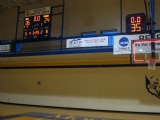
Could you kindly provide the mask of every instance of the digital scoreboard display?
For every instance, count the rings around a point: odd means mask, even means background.
[[[51,17],[52,15],[50,13],[50,6],[48,9],[48,7],[46,8],[41,8],[27,11],[25,15],[24,23],[23,38],[25,40],[39,39],[43,39],[50,38],[51,30]]]
[[[146,15],[142,13],[143,14],[135,14],[127,15],[126,18],[126,32],[129,34],[134,34],[145,33],[146,31]]]

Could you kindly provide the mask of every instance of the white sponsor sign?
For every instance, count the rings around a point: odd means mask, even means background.
[[[131,40],[139,40],[139,36],[143,36],[141,35],[121,35],[119,36],[114,36],[114,54],[131,54]]]
[[[25,17],[28,17],[40,15],[50,14],[51,12],[51,7],[49,6],[50,7],[37,8],[38,9],[26,10],[25,13]]]
[[[90,38],[85,38],[71,39],[67,39],[66,42],[66,48],[70,48],[83,47],[87,47],[102,46],[108,46],[108,37],[94,37]]]
[[[141,43],[143,42],[135,42],[133,45],[134,49],[133,49],[135,53],[151,53],[151,42],[148,41],[146,42]],[[160,40],[157,40],[155,43],[155,52],[159,52],[160,50]]]
[[[113,50],[115,55],[118,54],[131,54],[131,41],[134,40],[140,40],[140,36],[145,39],[149,39],[151,38],[149,34],[140,34],[136,35],[126,35],[114,36],[114,50]],[[147,46],[143,45],[142,45],[138,48],[136,48],[136,51],[140,51],[139,50],[141,51],[140,47],[144,47],[141,49],[144,49],[144,51],[149,51],[151,50],[151,46],[147,45],[149,46],[145,45]],[[157,49],[156,50],[160,49],[158,48],[160,47],[156,45]],[[156,36],[160,33],[157,33],[155,37],[158,37]]]
[[[10,52],[10,45],[0,45],[0,50],[1,54],[3,52]]]

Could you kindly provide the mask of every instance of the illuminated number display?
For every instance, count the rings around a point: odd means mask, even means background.
[[[23,39],[26,40],[33,39],[37,39],[50,38],[51,28],[51,16],[50,14],[48,15],[40,15],[36,16],[26,17],[24,21],[24,26]]]
[[[129,34],[144,33],[146,32],[146,15],[142,13],[143,14],[137,14],[127,15],[126,20],[126,32]]]

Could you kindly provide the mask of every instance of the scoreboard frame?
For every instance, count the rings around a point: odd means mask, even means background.
[[[36,9],[26,10],[25,13],[24,23],[23,36],[23,40],[37,40],[46,39],[50,39],[51,35],[51,31],[52,15],[52,9],[49,5],[48,7],[45,7]]]
[[[137,14],[130,14],[126,16],[126,33],[131,34],[139,34],[146,33],[147,29],[146,15],[144,13],[141,13]]]

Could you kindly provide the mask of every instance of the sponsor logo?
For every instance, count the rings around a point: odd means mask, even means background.
[[[129,42],[128,38],[124,37],[122,38],[121,38],[119,42],[120,46],[124,47],[128,46]]]
[[[82,43],[81,39],[76,39],[69,41],[69,47],[81,47]]]
[[[30,11],[26,11],[26,16],[28,17],[30,15]]]

